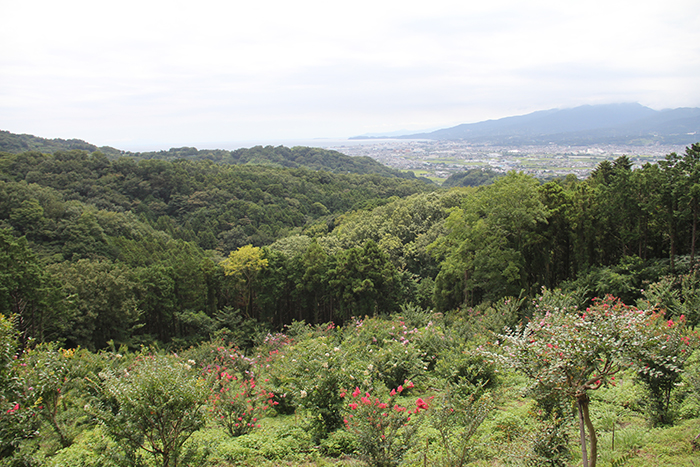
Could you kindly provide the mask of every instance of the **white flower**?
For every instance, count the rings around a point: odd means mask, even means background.
[[[300,395],[301,398],[303,398],[307,397],[307,392],[305,390],[301,390]]]

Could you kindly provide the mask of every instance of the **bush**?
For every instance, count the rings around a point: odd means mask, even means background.
[[[106,436],[101,427],[97,427],[91,430],[84,430],[71,446],[60,450],[52,457],[46,460],[46,467],[62,467],[66,466],[77,467],[116,467],[126,464],[123,451],[111,440]]]
[[[216,378],[217,382],[214,386],[209,400],[217,423],[223,426],[233,438],[248,433],[257,427],[259,428],[258,420],[274,401],[269,401],[275,395],[257,387],[254,379],[239,378],[223,370],[219,375],[217,371]]]
[[[341,412],[342,400],[339,396],[340,388],[348,377],[344,367],[350,359],[346,352],[335,344],[334,340],[327,336],[310,337],[293,345],[284,356],[284,363],[278,365],[270,379],[280,392],[285,387],[287,396],[291,393],[294,401],[298,406],[309,411],[310,430],[316,443],[325,438],[332,432],[342,426],[342,417]]]
[[[382,397],[373,396],[368,392],[362,393],[358,387],[350,395],[342,394],[349,398],[347,415],[344,421],[347,430],[355,436],[360,451],[371,465],[375,467],[393,467],[398,465],[406,452],[411,446],[423,416],[423,411],[428,409],[428,405],[422,398],[416,399],[414,408],[399,405],[398,400],[405,387],[400,386]],[[405,382],[407,390],[414,386],[411,382]]]
[[[22,442],[35,436],[39,427],[39,420],[36,413],[37,405],[37,399],[26,390],[27,386],[18,370],[21,364],[15,360],[18,349],[18,336],[10,319],[0,313],[0,460],[14,455],[20,448]]]
[[[450,385],[459,385],[470,384],[480,395],[484,391],[496,387],[498,383],[498,378],[495,366],[492,362],[488,361],[484,355],[474,352],[470,352],[465,350],[453,349],[440,355],[435,368],[435,375],[439,381],[443,381]]]
[[[174,356],[140,354],[134,364],[117,372],[110,370],[100,373],[101,382],[96,389],[99,396],[94,402],[93,413],[104,426],[108,434],[118,443],[125,448],[129,457],[137,461],[141,456],[140,450],[144,450],[152,455],[157,466],[176,467],[183,456],[182,447],[189,437],[204,425],[203,405],[206,399],[206,385],[203,379],[195,377],[189,364]]]
[[[441,464],[450,467],[461,467],[472,460],[477,450],[471,440],[479,427],[493,409],[494,405],[489,394],[483,396],[483,387],[473,385],[465,380],[454,382],[448,382],[444,392],[439,399],[439,402],[431,412],[430,417],[431,424],[439,434],[438,441],[441,447]]]
[[[339,457],[343,455],[351,455],[359,452],[360,447],[354,435],[343,429],[332,433],[325,439],[321,441],[320,446],[323,454],[330,457]]]

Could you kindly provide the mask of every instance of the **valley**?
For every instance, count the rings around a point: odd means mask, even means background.
[[[324,144],[322,148],[335,150],[350,156],[367,156],[389,167],[404,171],[413,171],[416,176],[428,178],[439,184],[455,173],[474,168],[485,168],[505,172],[512,170],[521,171],[540,179],[549,179],[573,174],[580,179],[585,179],[598,164],[605,160],[611,161],[623,155],[627,155],[636,168],[662,159],[671,152],[683,153],[685,145],[665,145],[659,144],[644,146],[598,144],[586,146],[569,146],[557,144],[518,146],[509,146],[474,144],[465,141],[413,140],[388,140],[367,140],[358,145],[354,140],[351,145],[335,141],[330,144]]]

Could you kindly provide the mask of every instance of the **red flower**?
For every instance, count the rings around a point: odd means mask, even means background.
[[[428,406],[426,402],[421,398],[418,398],[416,402],[417,409],[427,410],[428,408]]]

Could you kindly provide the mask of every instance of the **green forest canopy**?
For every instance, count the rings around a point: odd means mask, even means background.
[[[372,174],[352,174],[255,164],[233,165],[204,160],[110,159],[99,152],[74,151],[5,153],[0,156],[0,216],[7,269],[27,282],[6,286],[0,312],[20,314],[25,336],[100,349],[110,340],[134,345],[151,342],[193,342],[248,320],[251,325],[276,328],[293,320],[342,322],[354,315],[389,313],[408,302],[439,311],[474,307],[510,296],[534,296],[542,286],[587,290],[590,295],[612,293],[630,302],[639,298],[643,286],[666,275],[688,273],[695,263],[700,179],[700,145],[692,145],[683,155],[671,154],[661,161],[634,170],[626,156],[600,164],[586,181],[570,178],[542,183],[523,173],[510,173],[489,186],[445,189],[420,181]],[[243,286],[225,274],[221,261],[247,244],[258,249],[267,262],[252,283]],[[97,326],[98,321],[114,323],[114,329]]]

